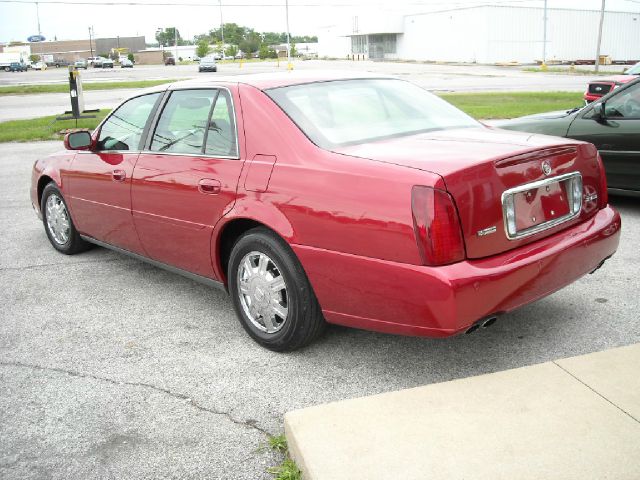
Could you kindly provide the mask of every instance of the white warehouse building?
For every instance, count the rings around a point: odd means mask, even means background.
[[[500,6],[477,6],[424,13],[395,16],[381,13],[354,17],[347,23],[324,27],[320,30],[318,52],[320,57],[344,58],[353,54],[372,59],[399,59],[425,61],[488,63],[510,62],[531,63],[543,60],[544,8]],[[594,60],[596,51],[600,12],[593,10],[547,9],[547,22],[546,59],[560,61]],[[605,12],[601,52],[615,61],[640,60],[640,13],[620,12]]]

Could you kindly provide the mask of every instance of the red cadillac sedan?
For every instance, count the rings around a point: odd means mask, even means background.
[[[388,333],[437,337],[449,336],[491,324],[498,316],[550,294],[597,268],[617,250],[621,225],[619,215],[608,203],[603,165],[593,145],[567,139],[498,130],[484,126],[436,96],[408,82],[386,77],[287,72],[181,82],[138,93],[115,109],[94,132],[74,132],[65,137],[66,150],[35,162],[30,197],[53,247],[64,254],[76,254],[96,243],[228,291],[242,326],[262,346],[278,351],[300,348],[319,336],[327,322]]]

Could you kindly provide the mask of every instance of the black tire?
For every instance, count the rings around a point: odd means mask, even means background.
[[[92,247],[91,244],[83,240],[77,231],[70,215],[68,207],[60,191],[55,183],[51,182],[45,186],[43,191],[40,205],[42,214],[45,231],[50,242],[55,249],[64,254],[71,255],[82,252]],[[66,213],[69,225],[67,239],[62,243],[60,238],[56,238],[56,234],[52,230],[49,224],[47,216],[47,203],[50,197],[55,196],[61,201]]]
[[[291,351],[306,346],[320,336],[324,330],[326,324],[319,305],[305,272],[294,253],[286,242],[267,228],[260,227],[248,231],[238,239],[231,252],[228,270],[228,285],[234,308],[242,326],[255,341],[266,348],[275,351]],[[245,257],[253,252],[258,252],[267,256],[278,274],[282,275],[286,287],[283,293],[277,294],[286,297],[287,316],[280,324],[277,332],[267,333],[256,326],[245,310],[239,289],[238,272]]]

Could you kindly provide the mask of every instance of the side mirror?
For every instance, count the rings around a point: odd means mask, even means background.
[[[593,107],[593,111],[592,118],[596,120],[597,121],[601,121],[605,120],[605,103],[603,102],[598,102],[600,103],[596,103]]]
[[[92,139],[91,134],[87,131],[79,131],[75,132],[67,133],[64,138],[64,145],[66,149],[71,150],[87,150],[91,148],[92,144]]]

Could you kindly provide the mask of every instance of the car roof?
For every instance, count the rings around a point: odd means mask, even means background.
[[[246,84],[262,90],[309,83],[343,80],[368,79],[381,79],[385,78],[389,79],[394,77],[376,74],[376,75],[365,72],[351,72],[322,70],[320,71],[292,71],[280,72],[237,75],[217,76],[211,79],[198,79],[176,82],[168,86],[169,89],[200,88],[214,86],[219,83]]]

